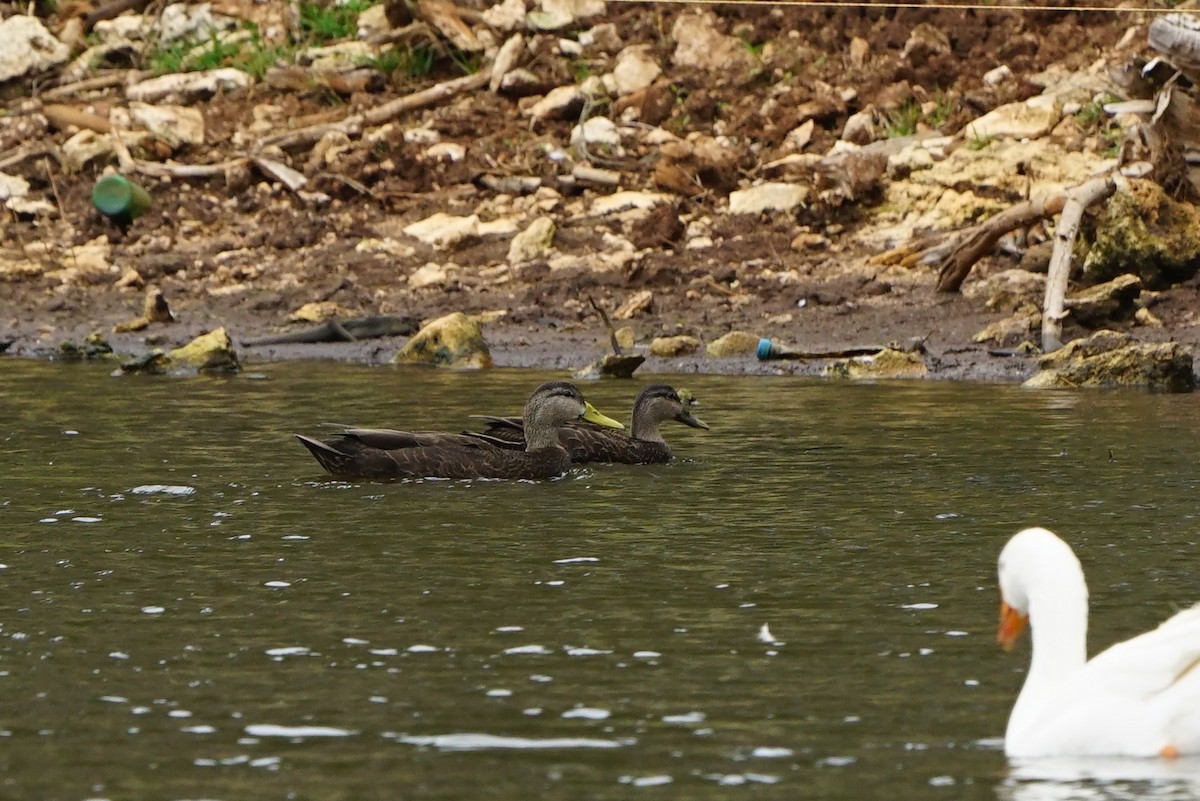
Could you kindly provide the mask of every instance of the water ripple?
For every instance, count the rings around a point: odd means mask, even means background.
[[[396,735],[395,739],[399,742],[411,745],[434,747],[443,750],[463,751],[476,750],[505,749],[527,750],[536,749],[575,749],[579,748],[608,749],[631,745],[637,741],[629,740],[611,740],[591,738],[574,738],[570,737],[542,738],[513,737],[480,733],[459,733],[453,734],[425,736],[405,735]]]

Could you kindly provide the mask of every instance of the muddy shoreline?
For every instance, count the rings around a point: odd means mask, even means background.
[[[979,311],[975,301],[957,294],[936,293],[931,286],[917,287],[866,303],[847,300],[831,305],[805,304],[785,324],[767,310],[742,304],[737,313],[713,314],[720,321],[706,327],[652,316],[616,323],[633,327],[639,338],[634,350],[648,356],[636,375],[702,374],[822,376],[834,359],[760,361],[753,355],[715,358],[705,355],[703,346],[697,353],[668,358],[645,353],[650,337],[687,333],[706,343],[734,329],[772,338],[798,349],[816,351],[865,346],[923,344],[929,379],[1019,384],[1036,372],[1036,355],[995,355],[995,347],[971,342],[972,334],[1001,315]],[[144,293],[139,289],[92,291],[71,302],[28,296],[22,310],[0,327],[0,341],[10,343],[3,357],[60,360],[62,342],[81,342],[93,333],[100,333],[119,357],[133,357],[154,348],[170,349],[219,326],[228,329],[244,365],[290,361],[328,361],[367,365],[385,365],[408,338],[399,336],[340,342],[244,345],[260,337],[312,328],[312,324],[281,325],[275,315],[248,313],[244,310],[270,301],[269,293],[242,293],[235,304],[211,297],[194,297],[168,280],[167,287],[181,293],[171,303],[178,322],[154,325],[137,333],[113,333],[113,326],[136,315]],[[564,314],[562,308],[520,309],[511,316],[529,318],[519,323],[502,317],[482,327],[496,367],[576,372],[610,351],[609,334],[595,313]],[[425,320],[454,309],[432,294],[426,303],[412,305],[406,310]],[[702,309],[694,309],[691,318],[705,316]]]

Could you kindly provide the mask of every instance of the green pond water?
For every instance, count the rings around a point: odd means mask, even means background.
[[[58,799],[942,799],[1195,798],[1200,789],[1196,763],[1009,765],[1000,748],[1006,718],[1027,668],[1028,644],[1006,655],[993,644],[998,604],[994,560],[1007,537],[1026,524],[1050,526],[1076,547],[1092,588],[1091,650],[1142,631],[1200,596],[1200,520],[1196,519],[1200,405],[1197,395],[1032,392],[1005,386],[831,383],[786,378],[668,377],[696,394],[710,431],[666,429],[679,460],[665,467],[590,466],[555,482],[340,482],[327,477],[290,433],[321,433],[326,423],[461,430],[474,412],[517,413],[531,388],[557,374],[522,371],[462,373],[314,364],[258,365],[256,377],[200,378],[111,377],[106,366],[0,362],[0,799]],[[641,381],[581,385],[600,410],[624,419]]]

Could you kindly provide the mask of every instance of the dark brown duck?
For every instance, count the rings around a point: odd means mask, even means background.
[[[673,420],[695,428],[709,429],[707,425],[693,415],[688,408],[696,403],[690,395],[683,396],[669,385],[655,384],[645,387],[637,396],[632,411],[629,435],[583,422],[572,422],[559,429],[559,441],[568,452],[573,463],[614,463],[637,464],[666,463],[672,458],[672,452],[661,434],[660,424]],[[488,423],[487,429],[479,435],[482,439],[508,442],[518,448],[525,440],[525,427],[522,418],[483,417]]]
[[[415,432],[380,429],[347,429],[337,436],[322,440],[296,435],[322,466],[334,476],[350,478],[416,478],[540,480],[562,476],[571,466],[570,456],[559,441],[559,429],[570,422],[582,419],[599,426],[623,428],[622,424],[601,414],[585,400],[578,388],[568,382],[550,382],[537,387],[524,406],[523,416],[528,422],[525,449],[468,435],[437,432]]]

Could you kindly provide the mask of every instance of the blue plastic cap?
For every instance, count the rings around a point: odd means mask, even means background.
[[[761,360],[769,359],[775,346],[772,340],[768,338],[761,338],[757,346],[756,353],[757,358]]]

